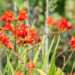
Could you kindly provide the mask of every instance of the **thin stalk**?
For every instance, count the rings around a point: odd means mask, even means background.
[[[29,14],[30,16],[29,8],[29,0],[27,0],[27,8],[28,14],[27,25],[29,25]]]
[[[72,51],[69,57],[65,63],[62,69],[62,72],[71,58],[74,52],[75,51]]]
[[[48,6],[49,0],[46,0],[46,19],[49,15],[49,8],[48,10],[49,7]],[[48,45],[49,38],[48,40],[48,35],[46,37],[46,53],[47,55],[49,44]],[[45,31],[47,34],[48,34],[48,24],[46,23],[47,21],[45,23],[45,28],[46,26]],[[47,70],[48,68],[49,62],[47,65]]]

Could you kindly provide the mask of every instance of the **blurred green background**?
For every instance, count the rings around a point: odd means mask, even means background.
[[[43,32],[45,26],[46,16],[46,0],[0,0],[0,16],[3,14],[4,10],[8,10],[13,12],[15,15],[16,16],[17,16],[20,10],[26,8],[28,13],[29,21],[29,25],[32,26],[34,21],[34,26],[32,27],[37,29],[37,31],[42,32]],[[61,35],[62,36],[61,39],[62,39],[59,46],[60,51],[69,49],[70,47],[70,40],[71,36],[75,36],[75,0],[49,0],[49,5],[48,3],[49,7],[49,16],[53,16],[54,18],[58,20],[61,17],[67,18],[69,22],[73,24],[73,27],[71,31],[67,32],[66,33]],[[67,53],[63,53],[57,60],[56,58],[57,62],[56,63],[58,67],[62,67],[63,57],[63,55],[65,55],[67,59],[68,57],[70,53],[71,52],[65,52]],[[75,60],[75,54],[74,54],[71,60],[68,64],[66,68],[65,69],[66,72],[70,72],[71,68],[72,70],[72,65]],[[56,30],[56,28],[54,29],[55,28],[50,28],[50,30]],[[0,26],[2,26],[1,20],[0,22]],[[59,51],[57,54],[58,56]]]

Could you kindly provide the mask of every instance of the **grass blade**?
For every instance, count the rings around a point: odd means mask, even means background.
[[[42,70],[45,71],[48,60],[52,47],[55,39],[55,36],[54,36],[49,48],[48,52],[45,57],[44,60],[44,62],[42,66]]]
[[[7,57],[7,63],[12,73],[12,75],[13,75],[14,71],[15,72],[11,63],[8,56]]]
[[[35,64],[37,60],[42,47],[45,37],[45,36],[44,34],[43,39],[39,48],[39,49],[36,54],[33,61]]]
[[[59,34],[58,40],[56,46],[54,50],[54,52],[52,56],[49,68],[48,75],[53,75],[54,68],[53,67],[55,64],[55,58],[57,50],[58,45],[60,40],[60,36]]]

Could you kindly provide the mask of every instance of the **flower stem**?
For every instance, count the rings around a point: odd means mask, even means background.
[[[62,70],[63,71],[67,64],[71,58],[74,52],[75,51],[72,51],[69,57],[63,67]]]

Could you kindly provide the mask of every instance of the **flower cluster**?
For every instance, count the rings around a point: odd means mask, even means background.
[[[29,67],[30,71],[31,75],[32,75],[33,70],[35,67],[35,66],[32,60],[30,60],[27,66],[28,69]],[[16,75],[22,75],[24,74],[20,71],[19,71],[14,74]]]
[[[72,36],[71,41],[71,50],[75,49],[75,36]]]
[[[59,25],[58,26],[59,31],[62,30],[72,29],[72,24],[68,25],[68,23],[67,19],[60,18],[62,19],[59,21]]]
[[[33,45],[33,42],[37,41],[39,44],[40,40],[40,36],[39,38],[36,33],[37,33],[35,29],[31,30],[33,29],[30,29],[30,27],[25,25],[26,24],[23,24],[19,27],[21,28],[16,29],[15,35],[17,39],[18,37],[19,41],[16,43],[21,44],[19,43],[24,44],[30,43],[29,44]]]
[[[26,21],[24,20],[28,18],[26,14],[27,14],[26,9],[24,9],[20,11],[19,15],[17,20],[22,21]]]
[[[1,44],[6,46],[6,48],[13,49],[11,50],[15,51],[14,46],[12,42],[13,41],[8,40],[8,38],[5,33],[3,36],[1,32],[0,35],[0,41],[3,43]]]
[[[72,24],[68,25],[68,22],[66,18],[64,18],[66,19],[62,18],[58,21],[54,21],[54,18],[50,16],[48,16],[47,21],[48,26],[53,26],[58,25],[58,31],[60,32],[61,31],[65,31],[71,29],[72,29]],[[72,35],[71,42],[71,49],[72,51],[75,47],[75,37],[73,36]]]
[[[24,9],[20,11],[19,16],[17,18],[15,17],[12,12],[8,11],[5,10],[3,16],[2,17],[0,17],[1,18],[1,21],[5,21],[3,22],[4,23],[4,27],[0,27],[0,30],[1,32],[0,33],[4,34],[5,36],[4,38],[2,38],[4,36],[0,35],[0,41],[2,41],[3,42],[3,39],[6,40],[6,42],[2,44],[6,44],[7,45],[7,48],[11,49],[10,48],[14,50],[14,46],[12,44],[14,44],[11,41],[8,41],[8,38],[10,38],[10,37],[7,38],[6,35],[4,32],[6,30],[6,31],[10,31],[14,37],[16,38],[17,41],[17,44],[23,44],[24,45],[24,44],[30,44],[30,45],[33,45],[34,42],[37,42],[38,43],[40,42],[40,37],[37,36],[37,33],[35,29],[32,30],[32,29],[31,30],[29,26],[25,25],[25,21],[28,17],[27,17],[27,12],[26,12],[26,9]],[[22,22],[23,24],[20,25],[19,22]],[[12,48],[11,45],[12,45]],[[20,21],[18,22],[18,21]],[[2,39],[1,38],[2,38]]]
[[[8,22],[12,22],[15,18],[15,16],[13,15],[14,14],[9,11],[7,11],[5,10],[3,15],[4,16],[0,17],[2,21]]]
[[[66,18],[64,18],[66,19],[62,18],[58,21],[60,22],[56,21],[58,22],[54,21],[54,18],[50,16],[47,18],[47,24],[50,26],[58,25],[58,29],[60,32],[60,30],[64,31],[68,29],[72,29],[72,24],[68,25],[68,22]]]

